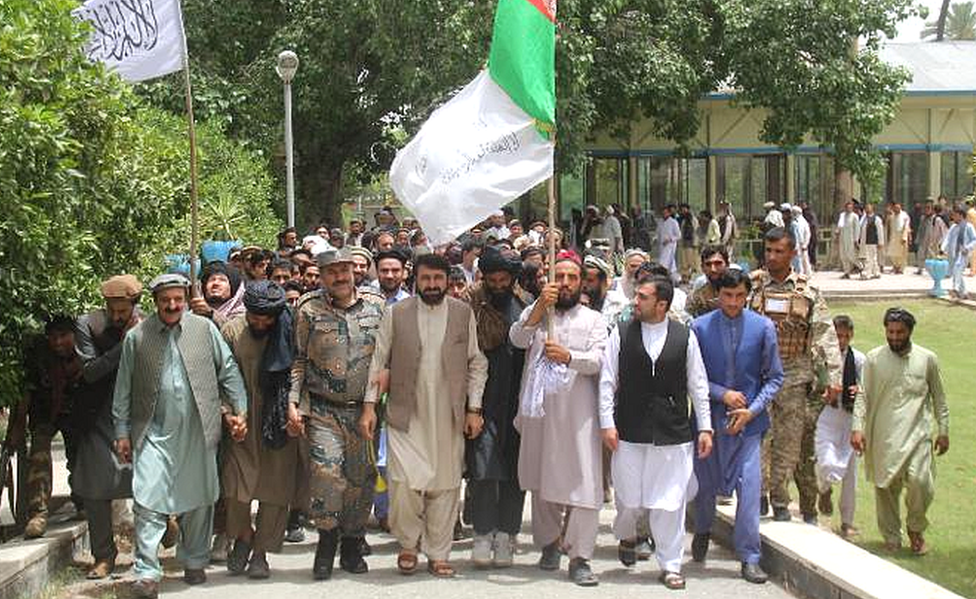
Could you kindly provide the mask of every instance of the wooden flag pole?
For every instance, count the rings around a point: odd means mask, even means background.
[[[196,136],[192,92],[188,54],[184,39],[184,65],[186,106],[189,137],[191,220],[191,231],[189,257],[191,292],[191,297],[199,294],[197,279],[197,266],[199,218],[198,195]]]
[[[548,206],[548,262],[549,266],[548,273],[548,279],[549,283],[555,283],[555,267],[556,253],[555,230],[555,213],[556,209],[555,192],[555,173],[549,179],[547,184]],[[554,307],[549,306],[547,313],[547,333],[548,339],[555,340],[554,315]]]

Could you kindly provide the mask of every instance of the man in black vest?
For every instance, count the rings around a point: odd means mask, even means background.
[[[612,472],[617,509],[614,533],[620,541],[618,552],[621,562],[630,567],[636,560],[636,522],[642,512],[648,509],[651,532],[655,541],[655,556],[662,571],[660,580],[668,589],[683,589],[686,583],[680,572],[683,554],[686,490],[692,475],[695,443],[688,397],[692,399],[698,430],[697,449],[700,457],[705,457],[711,452],[712,434],[707,378],[696,336],[687,327],[667,317],[674,291],[671,281],[665,277],[651,276],[638,279],[635,297],[635,318],[618,326],[610,335],[606,349],[600,379],[600,420],[605,444],[613,451]]]

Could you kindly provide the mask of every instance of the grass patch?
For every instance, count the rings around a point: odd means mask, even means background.
[[[914,300],[897,303],[913,313],[918,320],[912,342],[937,352],[950,409],[950,451],[936,460],[936,488],[934,501],[928,512],[930,526],[925,537],[931,549],[925,557],[913,557],[907,549],[896,555],[887,554],[882,548],[883,540],[877,528],[873,487],[864,480],[863,466],[859,464],[859,479],[855,523],[863,532],[857,544],[905,568],[967,597],[976,597],[976,479],[976,411],[974,407],[973,366],[976,355],[976,311],[932,300]],[[882,321],[884,311],[897,302],[864,302],[852,303],[830,302],[831,314],[849,314],[855,321],[854,347],[864,352],[885,343]],[[902,516],[904,524],[905,508],[902,500]]]

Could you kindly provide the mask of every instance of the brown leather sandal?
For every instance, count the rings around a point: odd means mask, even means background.
[[[416,550],[402,549],[399,554],[397,560],[397,567],[400,573],[404,575],[411,575],[415,573],[418,565],[418,555]]]
[[[449,578],[454,577],[456,573],[453,567],[445,560],[429,560],[427,569],[430,574],[439,578]]]

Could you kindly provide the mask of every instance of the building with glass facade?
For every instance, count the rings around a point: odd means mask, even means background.
[[[835,211],[833,196],[835,182],[834,163],[830,151],[811,142],[791,150],[767,146],[758,141],[763,113],[733,106],[730,94],[714,93],[700,100],[702,127],[690,146],[690,155],[676,156],[673,142],[655,137],[648,123],[635,121],[628,140],[600,136],[588,147],[589,165],[580,173],[561,173],[559,182],[560,220],[569,222],[571,211],[587,204],[633,206],[658,210],[667,203],[689,203],[694,209],[714,208],[722,199],[729,201],[741,223],[760,217],[765,201],[785,202],[810,201],[822,223],[831,221]],[[912,75],[895,118],[875,140],[875,147],[884,153],[888,165],[885,180],[880,189],[863,189],[855,180],[854,195],[872,202],[899,199],[909,211],[915,203],[944,194],[951,200],[973,193],[972,159],[976,132],[976,42],[887,44],[881,56],[890,63],[906,67]],[[534,197],[530,212],[537,212]]]

